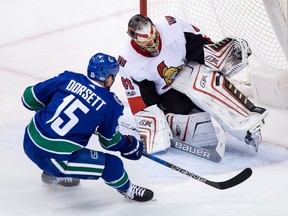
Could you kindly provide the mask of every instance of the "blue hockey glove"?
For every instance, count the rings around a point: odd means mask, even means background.
[[[141,158],[143,150],[143,143],[135,138],[134,136],[125,136],[123,137],[127,140],[128,144],[124,149],[120,150],[121,156],[131,160],[137,160]]]

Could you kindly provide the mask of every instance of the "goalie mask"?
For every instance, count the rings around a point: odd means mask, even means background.
[[[127,32],[130,37],[137,43],[140,48],[149,52],[154,56],[160,55],[159,54],[159,45],[160,35],[152,21],[147,17],[140,14],[137,14],[130,19],[128,25],[128,30]]]

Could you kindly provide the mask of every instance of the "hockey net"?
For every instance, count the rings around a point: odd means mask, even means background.
[[[140,13],[147,15],[152,19],[160,16],[171,15],[187,21],[199,28],[214,41],[219,41],[228,36],[234,36],[242,38],[248,41],[253,54],[249,59],[249,67],[248,67],[235,76],[233,80],[235,84],[246,85],[250,84],[248,75],[253,68],[259,67],[265,70],[270,67],[269,73],[273,73],[279,71],[288,73],[287,34],[287,0],[198,0],[140,0]]]

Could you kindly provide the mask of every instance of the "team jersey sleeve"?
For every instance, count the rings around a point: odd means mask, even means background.
[[[105,121],[101,124],[97,130],[99,141],[99,142],[103,148],[108,150],[111,151],[119,151],[124,148],[128,145],[128,142],[124,137],[119,131],[118,121],[119,117],[123,114],[123,108],[124,108],[121,102],[117,97],[115,94],[113,96],[115,100],[110,105],[105,114]]]
[[[124,68],[121,67],[120,70],[121,81],[124,88],[125,93],[129,104],[129,106],[133,115],[138,112],[146,108],[147,106],[144,101],[142,97],[140,89],[138,84],[130,77],[129,73],[126,72]]]
[[[33,86],[30,86],[25,89],[21,98],[23,104],[27,109],[32,110],[36,110],[36,111],[41,109],[47,105],[51,99],[53,95],[57,90],[57,88],[65,78],[65,77],[64,73],[60,74],[60,75],[39,83]]]
[[[177,21],[181,27],[185,37],[186,43],[185,48],[186,46],[186,57],[187,61],[191,61],[192,60],[197,62],[201,64],[204,64],[204,48],[203,50],[204,45],[213,43],[209,37],[208,37],[197,27],[180,19],[177,19]]]
[[[192,60],[197,62],[200,64],[204,64],[204,45],[212,43],[212,42],[203,37],[203,36],[199,34],[195,34],[190,32],[185,32],[184,35],[185,35],[186,43],[185,48],[186,46],[186,54],[185,58],[186,58],[188,62]]]

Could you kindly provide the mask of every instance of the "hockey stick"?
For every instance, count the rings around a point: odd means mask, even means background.
[[[171,139],[171,147],[172,147],[179,150],[208,160],[214,162],[220,162],[224,154],[225,150],[225,135],[223,129],[219,132],[224,134],[220,134],[218,143],[215,149],[212,149],[197,147],[190,144],[185,143],[174,138]],[[127,123],[123,122],[120,121],[119,124],[124,127],[139,133],[142,132],[137,128]]]
[[[247,168],[245,169],[237,175],[230,179],[226,181],[221,182],[217,182],[211,181],[195,174],[188,171],[182,168],[170,163],[163,160],[146,152],[143,152],[143,156],[148,158],[171,169],[179,172],[201,182],[221,190],[233,187],[243,182],[249,178],[252,174],[252,172],[251,168]],[[131,130],[138,132],[141,132],[137,128],[127,123],[123,122],[119,122],[120,124],[121,125]],[[216,155],[218,151],[214,151],[215,155]],[[194,154],[198,156],[200,155]]]
[[[252,169],[250,168],[246,168],[238,174],[230,179],[220,182],[215,182],[204,178],[200,176],[186,170],[173,164],[163,160],[153,155],[143,152],[142,154],[143,156],[148,158],[171,169],[177,171],[194,179],[195,180],[199,181],[217,189],[223,190],[226,189],[233,187],[243,182],[249,178],[252,174]]]
[[[132,125],[125,122],[119,121],[119,125],[120,125],[128,129],[136,132],[139,133],[141,132],[139,129],[134,126],[132,126]]]

